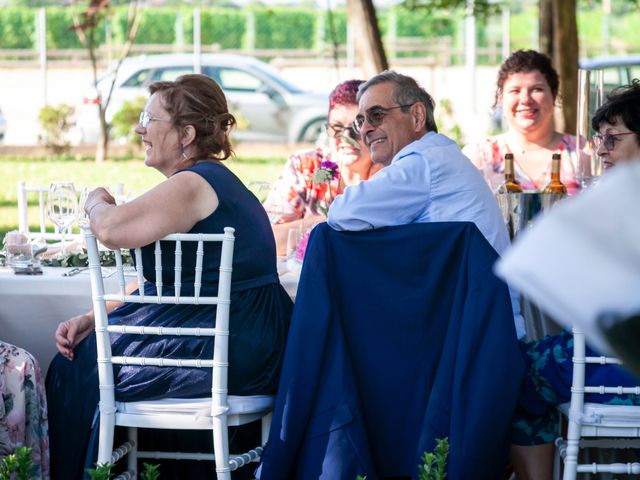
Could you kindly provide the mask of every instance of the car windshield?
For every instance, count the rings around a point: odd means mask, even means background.
[[[252,65],[251,68],[256,71],[260,72],[265,75],[269,77],[272,81],[280,85],[288,91],[295,94],[299,94],[304,92],[301,88],[289,82],[282,77],[280,73],[268,64],[264,64],[261,68],[256,67]]]

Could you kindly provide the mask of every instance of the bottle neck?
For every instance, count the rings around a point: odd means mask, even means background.
[[[513,158],[505,158],[504,167],[504,171],[505,179],[507,180],[511,180],[515,179]]]
[[[550,178],[552,182],[560,182],[560,159],[555,159],[555,157],[552,161],[551,171]]]

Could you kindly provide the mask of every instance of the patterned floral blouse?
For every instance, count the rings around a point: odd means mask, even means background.
[[[463,153],[468,156],[483,174],[494,193],[504,180],[504,155],[510,151],[504,134],[500,134],[470,145],[463,147]],[[560,141],[554,150],[562,154],[561,169],[561,180],[565,185],[570,196],[580,190],[580,185],[577,179],[575,168],[577,164],[576,137],[568,134],[563,134]],[[514,159],[515,176],[525,190],[542,190],[550,180],[551,164],[551,157],[549,163],[542,176],[538,178],[531,178],[519,165],[517,155]],[[583,151],[581,155],[586,155]]]
[[[269,214],[272,223],[286,223],[313,215],[324,214],[334,197],[341,193],[338,177],[332,180],[330,186],[325,183],[317,183],[313,181],[314,173],[322,161],[330,161],[330,152],[327,148],[319,147],[312,150],[298,152],[290,156],[284,167],[283,173],[273,186],[263,205]]]
[[[16,447],[23,446],[31,448],[31,456],[35,469],[30,479],[49,479],[49,456],[47,406],[42,373],[36,360],[26,351],[13,345],[0,341],[0,459],[15,452]]]

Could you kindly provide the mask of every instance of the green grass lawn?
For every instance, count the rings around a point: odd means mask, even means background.
[[[163,180],[163,176],[153,168],[146,167],[142,160],[125,160],[109,161],[99,165],[91,161],[59,160],[15,158],[0,158],[0,242],[6,232],[18,228],[17,199],[17,183],[22,179],[30,186],[47,186],[53,181],[72,181],[77,186],[112,186],[122,182],[127,192],[142,193]],[[261,180],[270,182],[278,177],[286,159],[282,157],[248,157],[229,160],[224,163],[245,183]],[[37,204],[32,205],[30,200],[29,215],[30,223],[37,222]]]

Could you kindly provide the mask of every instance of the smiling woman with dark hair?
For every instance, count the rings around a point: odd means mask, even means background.
[[[508,126],[507,132],[490,137],[464,147],[463,152],[483,174],[493,192],[504,182],[504,155],[511,152],[514,156],[515,176],[526,190],[541,190],[549,181],[550,177],[552,153],[562,154],[561,178],[571,195],[580,189],[574,169],[577,161],[576,156],[584,154],[577,151],[575,136],[557,131],[554,122],[554,110],[559,98],[559,77],[548,56],[533,50],[518,50],[506,59],[500,67],[496,83],[495,106],[500,106]]]

